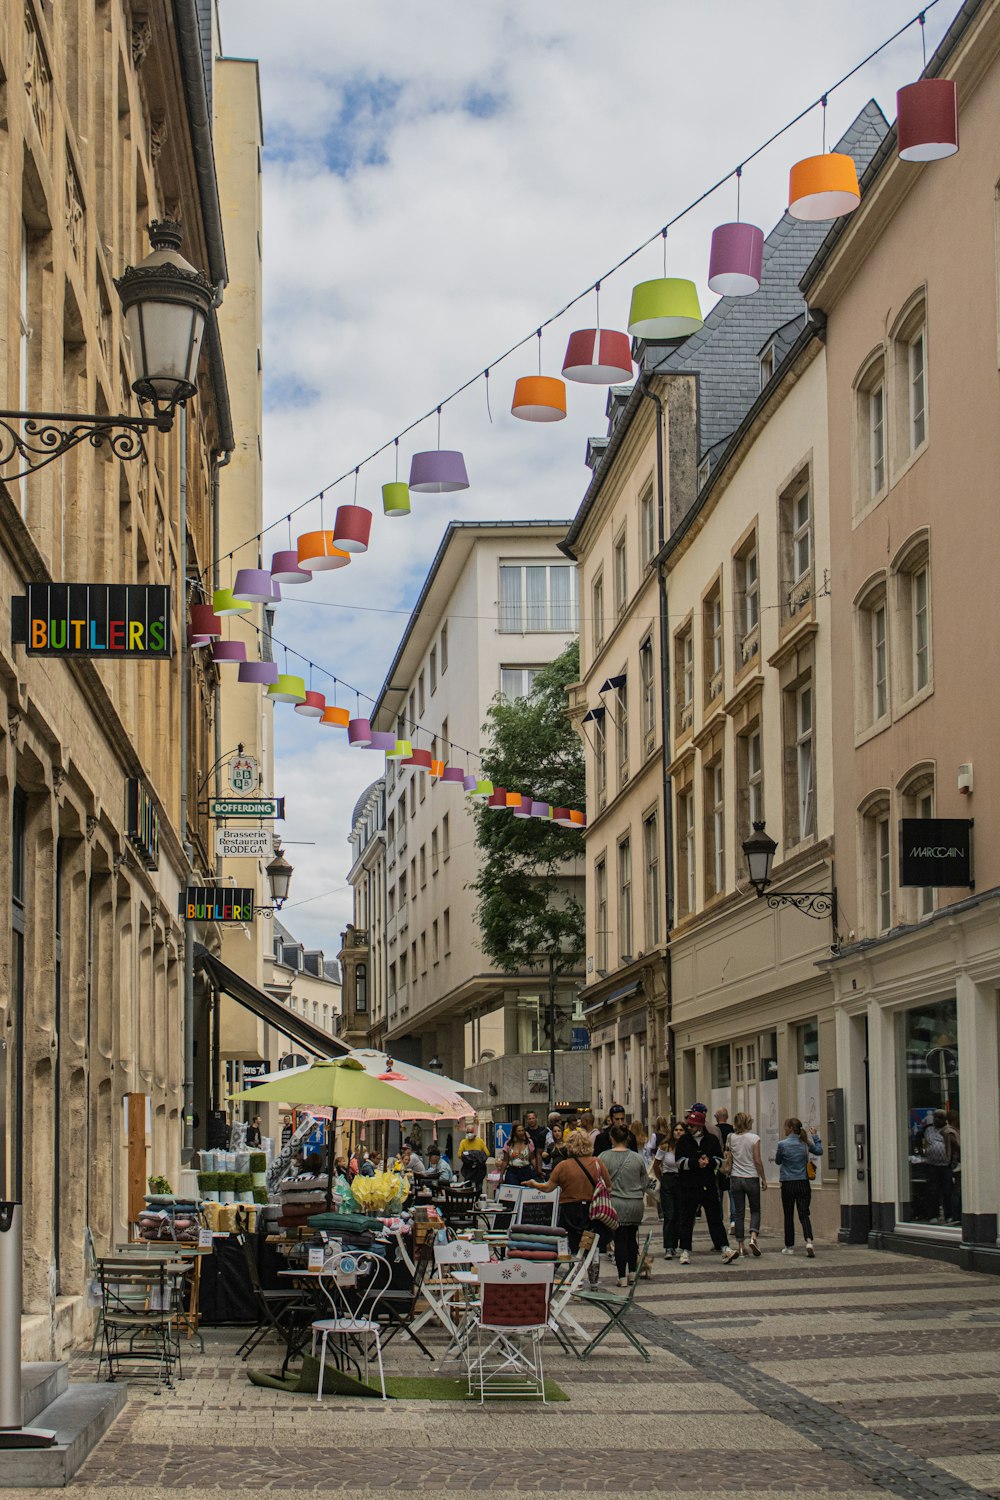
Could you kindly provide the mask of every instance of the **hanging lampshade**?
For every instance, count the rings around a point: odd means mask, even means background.
[[[898,155],[904,161],[925,162],[946,158],[959,150],[958,92],[955,80],[937,78],[919,80],[897,91],[897,121]]]
[[[459,784],[464,783],[466,773],[463,767],[447,765],[444,770],[441,779],[444,782],[452,784],[457,783]]]
[[[626,382],[632,379],[633,369],[630,340],[626,333],[608,329],[584,329],[570,334],[561,372],[566,379],[585,384],[608,384]]]
[[[299,565],[310,572],[331,570],[347,566],[350,561],[350,554],[336,545],[333,531],[321,530],[302,534],[298,539],[297,557]]]
[[[191,629],[196,635],[206,638],[221,638],[223,631],[221,620],[209,604],[196,604],[191,607]]]
[[[295,712],[307,717],[321,719],[326,707],[325,695],[309,688],[305,694],[304,701],[295,705]]]
[[[403,760],[402,765],[417,769],[428,771],[431,769],[432,762],[431,751],[422,749],[413,749],[409,757]]]
[[[237,572],[233,590],[237,598],[242,598],[254,603],[268,603],[274,600],[274,581],[270,572],[263,569],[241,568]]]
[[[325,708],[320,723],[330,727],[349,728],[350,716],[347,709],[330,705]]]
[[[533,800],[531,804],[531,817],[542,820],[548,820],[550,815],[550,805],[547,803]]]
[[[409,488],[406,483],[397,481],[382,485],[382,493],[384,514],[388,517],[397,517],[409,514],[411,509]]]
[[[518,791],[507,791],[505,802],[506,808],[511,811],[520,806],[524,795]]]
[[[186,630],[186,642],[188,647],[192,649],[197,649],[205,646],[211,644],[212,640],[210,636],[197,633],[192,625],[188,624]]]
[[[572,827],[569,809],[565,808],[553,808],[552,815],[553,821],[562,827]]]
[[[466,792],[470,793],[474,791],[476,787],[478,779],[474,774],[467,774],[463,780],[463,787]]]
[[[372,522],[372,512],[362,507],[351,504],[338,507],[335,518],[334,540],[343,551],[356,554],[366,552],[368,548]]]
[[[277,681],[268,687],[265,697],[277,702],[297,704],[305,701],[306,690],[304,678],[295,674],[279,673]]]
[[[445,770],[445,763],[443,760],[432,758],[430,769],[431,776],[439,779],[442,778]]]
[[[413,453],[408,486],[411,492],[424,493],[448,493],[468,489],[469,483],[464,456],[460,451],[439,449]]]
[[[532,817],[532,798],[529,796],[522,796],[519,804],[514,806],[513,811],[515,817],[526,819]]]
[[[371,743],[371,728],[370,721],[366,718],[357,717],[349,719],[348,725],[348,741],[350,746],[357,748],[368,748]]]
[[[486,805],[491,808],[498,809],[502,809],[506,808],[506,789],[496,786],[488,798]]]
[[[465,784],[470,801],[487,802],[494,795],[494,785],[489,779],[467,777]],[[469,780],[474,782],[473,786],[469,786]]]
[[[567,415],[565,382],[555,377],[537,375],[521,377],[516,381],[511,411],[514,416],[527,421],[545,423],[563,420]]]
[[[750,295],[758,291],[761,283],[764,240],[763,231],[755,225],[743,222],[732,222],[717,226],[712,234],[708,283],[709,288],[720,295],[731,296]]]
[[[220,640],[214,642],[212,650],[213,660],[217,663],[235,664],[246,661],[246,647],[243,641]]]
[[[387,754],[395,748],[396,738],[393,733],[381,731],[372,731],[369,749],[382,751]]]
[[[277,663],[270,661],[248,660],[240,663],[238,671],[238,681],[242,683],[254,683],[260,685],[270,685],[276,683],[278,679],[278,670]]]
[[[287,549],[276,552],[272,557],[271,570],[271,575],[276,584],[282,585],[291,584],[302,584],[310,581],[312,574],[300,567],[297,549]]]
[[[640,283],[633,288],[627,332],[634,337],[654,341],[682,338],[704,326],[695,282],[686,279],[664,277]]]
[[[250,608],[250,601],[236,596],[231,588],[223,588],[214,590],[213,597],[213,610],[217,616],[234,616],[242,613]]]
[[[412,742],[407,739],[396,738],[392,749],[386,752],[388,759],[393,759],[403,761],[407,761],[413,752]]]
[[[586,825],[586,817],[583,811],[577,810],[570,810],[570,814],[571,826],[576,827],[582,827]]]
[[[860,191],[855,163],[851,157],[844,153],[832,152],[803,159],[792,166],[789,179],[789,201],[788,212],[796,219],[811,222],[829,220],[846,215],[859,207]]]

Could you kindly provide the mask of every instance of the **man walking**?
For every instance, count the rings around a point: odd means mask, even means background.
[[[724,1264],[738,1259],[738,1249],[730,1247],[722,1219],[716,1175],[721,1165],[722,1157],[718,1136],[706,1129],[705,1111],[691,1110],[686,1117],[687,1133],[676,1142],[675,1153],[678,1171],[677,1184],[679,1226],[680,1265],[690,1265],[693,1228],[698,1209],[702,1208],[715,1251],[722,1251]]]
[[[525,1113],[523,1121],[524,1127],[532,1146],[532,1167],[537,1176],[542,1176],[542,1155],[545,1148],[548,1134],[547,1128],[539,1126],[536,1110]]]
[[[626,1115],[624,1107],[618,1104],[613,1104],[609,1112],[609,1125],[597,1135],[594,1145],[594,1155],[599,1158],[602,1153],[612,1148],[611,1129],[617,1126],[626,1128]],[[638,1153],[638,1146],[636,1138],[632,1130],[627,1130],[627,1148]]]

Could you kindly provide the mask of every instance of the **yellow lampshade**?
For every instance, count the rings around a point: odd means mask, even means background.
[[[273,701],[296,704],[305,703],[306,699],[306,688],[304,678],[300,676],[289,674],[279,674],[277,681],[266,689],[266,697]]]
[[[213,591],[213,612],[219,616],[230,616],[237,615],[250,609],[251,601],[236,598],[231,588],[222,588]]]
[[[701,328],[703,323],[697,291],[694,282],[687,279],[663,277],[640,283],[633,288],[628,326],[628,331],[633,337],[655,341],[685,337]]]

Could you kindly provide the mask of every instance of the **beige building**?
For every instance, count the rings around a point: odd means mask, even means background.
[[[843,1233],[851,1238],[945,1256],[988,1270],[998,1268],[1000,1096],[998,1089],[998,992],[1000,988],[1000,839],[993,809],[1000,798],[996,750],[1000,714],[989,668],[999,626],[993,569],[1000,539],[996,500],[1000,447],[998,396],[998,119],[1000,115],[1000,4],[986,0],[964,5],[926,72],[958,82],[961,151],[925,167],[898,160],[893,132],[864,181],[860,210],[831,233],[803,282],[810,304],[826,313],[831,508],[832,746],[838,886],[845,945],[828,968],[835,990],[839,1083],[845,1092],[849,1169],[844,1176]],[[935,1108],[947,1109],[960,1128],[961,1169],[942,1191],[919,1148],[921,1128]],[[970,819],[975,819],[974,866],[962,872],[948,861],[949,850],[967,851]]]
[[[353,890],[353,921],[343,933],[339,959],[342,967],[343,999],[340,1035],[351,1045],[382,1048],[386,1028],[387,938],[385,917],[386,903],[386,779],[380,776],[360,795],[353,812],[350,840],[353,856],[348,878]]]
[[[309,949],[296,940],[280,920],[276,918],[273,924],[273,947],[264,964],[264,984],[268,993],[295,1014],[301,1015],[313,1025],[333,1037],[341,1030],[341,975],[338,960],[327,958],[322,949]],[[275,1038],[281,1054],[290,1051],[293,1045],[287,1038]],[[277,1068],[278,1060],[270,1059]]]
[[[436,1057],[447,1074],[480,1086],[498,1115],[547,1105],[547,1086],[536,1075],[548,1066],[548,1045],[544,1032],[548,979],[540,973],[507,976],[490,969],[476,939],[476,893],[469,888],[478,868],[473,814],[462,787],[389,761],[385,778],[385,1045],[402,1058],[426,1065]],[[477,771],[482,725],[496,695],[520,696],[529,690],[534,672],[560,653],[578,630],[576,570],[557,548],[565,522],[450,522],[371,716],[376,729],[392,730],[439,759]],[[578,978],[562,975],[557,986],[558,1038],[556,1097],[577,1104],[590,1096],[586,1053],[570,1052]],[[378,921],[377,906],[363,929],[371,934]],[[580,881],[582,866],[567,871],[567,882]]]

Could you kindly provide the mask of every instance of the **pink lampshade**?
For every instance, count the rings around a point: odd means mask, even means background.
[[[927,78],[906,86],[897,92],[897,121],[898,155],[903,161],[926,162],[945,158],[956,153],[959,147],[958,94],[956,81],[942,78]]]
[[[371,744],[371,728],[370,721],[366,718],[359,717],[350,719],[348,726],[348,741],[350,746],[358,748],[368,748]]]
[[[526,819],[532,817],[532,798],[529,796],[522,796],[520,804],[513,808],[514,817]]]
[[[304,701],[295,705],[294,711],[304,716],[321,719],[326,708],[325,694],[309,689],[306,693]]]
[[[238,671],[238,681],[267,685],[277,682],[279,673],[277,663],[272,661],[256,661],[248,660],[240,663]]]
[[[221,617],[217,616],[210,604],[194,604],[191,609],[191,628],[194,633],[206,639],[218,639],[223,635]]]
[[[466,772],[463,767],[447,765],[440,779],[444,782],[461,784],[464,783]]]
[[[400,763],[415,769],[430,770],[432,762],[431,751],[424,749],[414,748],[411,755]]]
[[[379,750],[387,752],[395,749],[396,743],[396,738],[395,734],[388,732],[372,731],[369,748],[373,750]]]
[[[188,648],[197,649],[211,644],[211,637],[206,635],[201,635],[195,632],[194,627],[189,623],[186,629],[186,637]]]
[[[717,226],[712,234],[708,283],[709,288],[718,294],[730,296],[750,295],[758,291],[761,283],[764,240],[763,231],[755,225],[743,222],[732,222]]]
[[[631,381],[633,372],[630,340],[627,333],[606,329],[584,329],[570,334],[561,374],[567,379],[587,384],[607,384]]]
[[[337,546],[344,551],[352,553],[367,552],[372,524],[372,511],[353,504],[338,507],[335,518],[334,537]]]
[[[414,453],[411,460],[409,483],[410,492],[425,493],[448,493],[466,489],[470,486],[463,454],[459,451],[438,449]]]
[[[243,641],[221,640],[213,643],[213,660],[218,663],[244,663],[246,659],[246,647]]]
[[[252,602],[268,603],[273,601],[274,581],[269,571],[255,568],[242,568],[237,571],[233,591],[236,597]]]
[[[273,555],[271,566],[271,576],[279,585],[303,584],[311,581],[311,573],[300,567],[296,548],[278,551]]]

